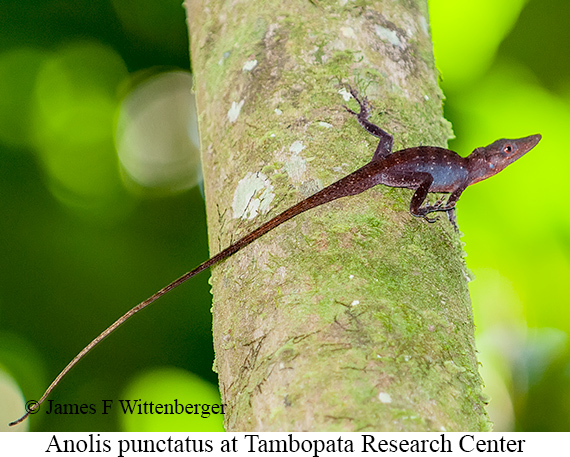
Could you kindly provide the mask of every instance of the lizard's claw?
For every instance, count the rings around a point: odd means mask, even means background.
[[[428,217],[428,213],[429,214],[434,211],[433,207],[431,205],[429,206],[425,206],[421,208],[420,208],[416,211],[411,211],[411,214],[416,217],[425,219],[428,223],[434,223],[439,219],[439,215],[433,218]]]
[[[439,216],[437,216],[433,218],[428,217],[426,213],[423,217],[428,223],[435,223],[438,219],[439,221]]]
[[[346,85],[349,91],[355,100],[360,104],[361,104],[358,93],[357,92],[355,89],[353,89],[351,85],[347,83]]]
[[[358,113],[357,113],[351,109],[346,106],[347,105],[342,105],[342,106],[346,111],[355,116],[358,116]]]
[[[360,118],[364,119],[368,119],[370,110],[369,107],[369,103],[367,97],[360,98],[358,92],[354,89],[347,83],[347,87],[352,96],[357,102],[360,108],[360,113],[356,113],[353,111],[345,107],[349,112],[355,115]]]

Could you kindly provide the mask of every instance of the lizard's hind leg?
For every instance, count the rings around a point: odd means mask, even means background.
[[[370,113],[370,108],[367,97],[360,99],[357,91],[350,86],[348,87],[353,98],[358,102],[360,109],[358,114],[346,106],[343,105],[346,110],[357,118],[357,120],[362,127],[366,129],[367,132],[380,139],[379,143],[374,153],[372,160],[379,160],[384,158],[391,153],[393,145],[393,137],[382,129],[368,120]]]

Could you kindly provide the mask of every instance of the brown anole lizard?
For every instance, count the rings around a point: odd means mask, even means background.
[[[38,401],[28,406],[28,412],[9,425],[15,425],[26,419],[30,413],[39,407],[68,372],[92,349],[127,320],[168,292],[199,273],[236,253],[266,233],[303,212],[343,197],[359,194],[379,184],[416,190],[410,201],[410,213],[431,223],[437,219],[428,217],[429,213],[446,212],[455,225],[455,206],[463,191],[469,186],[495,175],[536,146],[541,138],[540,134],[518,139],[500,139],[485,147],[476,148],[468,157],[462,157],[450,150],[431,146],[419,146],[392,152],[393,140],[392,136],[368,120],[370,111],[366,97],[362,101],[351,87],[350,92],[361,107],[358,113],[346,108],[369,133],[380,139],[370,162],[347,176],[335,182],[284,211],[195,268],[183,275],[128,311],[92,341],[63,369]],[[431,205],[425,201],[429,192],[450,193],[445,204],[442,199]]]

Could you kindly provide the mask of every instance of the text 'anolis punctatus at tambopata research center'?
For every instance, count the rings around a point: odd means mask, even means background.
[[[429,218],[428,214],[436,212],[446,212],[453,224],[455,206],[462,193],[468,186],[493,176],[521,157],[537,145],[541,138],[539,134],[513,140],[501,139],[485,147],[478,148],[465,158],[452,151],[443,148],[427,146],[414,147],[392,152],[393,137],[382,129],[368,121],[369,109],[367,99],[360,100],[356,91],[350,89],[352,95],[360,105],[360,112],[356,113],[345,107],[369,133],[381,139],[371,160],[364,166],[279,214],[230,246],[212,257],[191,271],[185,274],[127,312],[86,346],[61,372],[38,401],[30,405],[26,414],[9,425],[14,425],[21,422],[42,403],[70,369],[94,347],[129,318],[168,292],[202,271],[229,257],[279,225],[305,211],[343,197],[359,194],[379,184],[416,190],[410,202],[410,213],[414,216],[423,218],[429,222],[435,222],[436,218]],[[432,205],[426,202],[428,192],[451,193],[446,202],[441,199]]]

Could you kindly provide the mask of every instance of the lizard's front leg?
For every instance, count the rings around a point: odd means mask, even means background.
[[[442,210],[447,211],[448,218],[450,222],[453,226],[456,231],[459,231],[456,214],[456,204],[467,185],[463,184],[452,192],[446,203],[442,208]]]
[[[431,212],[446,212],[451,223],[458,232],[458,228],[456,216],[456,204],[463,191],[465,190],[466,186],[462,185],[458,187],[453,191],[444,206],[443,203],[443,197],[439,199],[434,205],[426,205],[421,208],[421,204],[427,199],[427,194],[433,181],[433,177],[427,173],[421,173],[425,175],[425,179],[416,191],[412,199],[410,207],[410,212],[417,217],[422,217],[431,223],[435,222],[438,218],[428,218],[427,215]],[[431,180],[427,177],[431,177]]]
[[[433,177],[431,174],[424,172],[414,173],[414,180],[422,180],[412,197],[410,204],[410,213],[416,217],[423,217],[428,223],[434,223],[438,218],[430,218],[426,215],[437,210],[441,207],[441,202],[434,205],[427,205],[421,206],[427,198],[428,193],[433,181]]]

